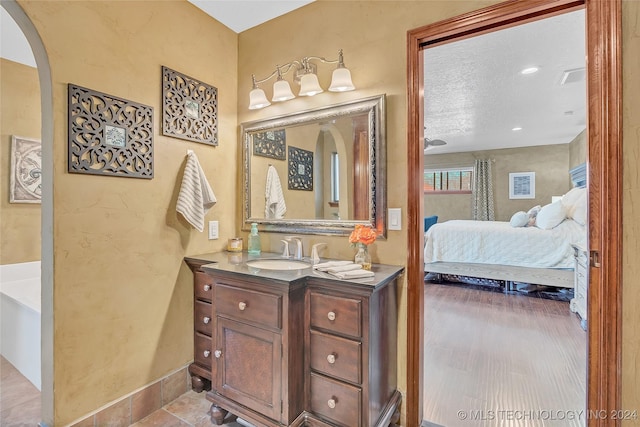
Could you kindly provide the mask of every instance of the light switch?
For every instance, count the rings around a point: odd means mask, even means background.
[[[401,208],[389,208],[388,211],[389,224],[388,227],[389,230],[400,230],[402,229],[401,218]]]
[[[209,221],[208,237],[210,241],[211,240],[218,239],[219,237],[219,222],[217,221]]]

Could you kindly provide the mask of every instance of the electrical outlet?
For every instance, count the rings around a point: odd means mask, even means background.
[[[210,241],[211,240],[218,239],[219,237],[219,222],[217,221],[209,221],[208,237]]]

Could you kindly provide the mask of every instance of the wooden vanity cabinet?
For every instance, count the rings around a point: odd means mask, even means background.
[[[214,290],[213,304],[214,326],[213,342],[212,387],[206,398],[214,404],[211,411],[212,421],[221,426],[227,411],[257,425],[274,426],[290,425],[304,410],[303,365],[303,333],[304,283],[280,282],[273,280],[242,278],[221,274],[212,275]]]
[[[204,390],[209,390],[211,386],[212,352],[213,312],[212,310],[213,284],[212,278],[199,269],[200,265],[190,265],[194,273],[194,363],[191,364],[188,369],[191,375],[192,385],[192,389],[197,392],[201,392]]]
[[[398,408],[401,397],[397,389],[397,311],[395,279],[376,289],[360,285],[309,278],[306,291],[305,352],[307,408],[309,425],[324,425],[350,427],[357,426],[387,426],[399,418]]]
[[[363,283],[325,279],[311,275],[254,275],[236,264],[224,264],[225,254],[208,254],[186,259],[194,274],[194,363],[189,367],[194,390],[211,387],[206,398],[213,403],[209,413],[214,424],[221,425],[228,412],[260,427],[303,427],[308,426],[355,427],[386,427],[398,421],[401,396],[397,389],[397,280],[403,269],[392,266],[376,266],[378,280]],[[213,267],[202,267],[214,261],[221,265]]]

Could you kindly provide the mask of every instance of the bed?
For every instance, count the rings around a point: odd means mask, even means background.
[[[513,223],[516,215],[526,214],[528,219],[533,213],[517,212],[510,222],[494,221],[452,220],[435,224],[425,233],[424,260],[426,273],[482,278],[504,281],[510,287],[516,282],[562,287],[573,287],[573,271],[575,263],[575,246],[585,248],[587,239],[586,218],[586,189],[574,189],[558,201],[541,208],[535,213],[539,216],[536,221],[528,221],[523,225]]]

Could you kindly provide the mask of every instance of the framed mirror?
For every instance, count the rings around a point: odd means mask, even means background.
[[[259,230],[301,234],[348,235],[357,223],[373,226],[383,239],[386,235],[386,181],[385,94],[373,97],[287,115],[240,124],[243,147],[243,230],[249,230],[251,223],[258,223]]]

